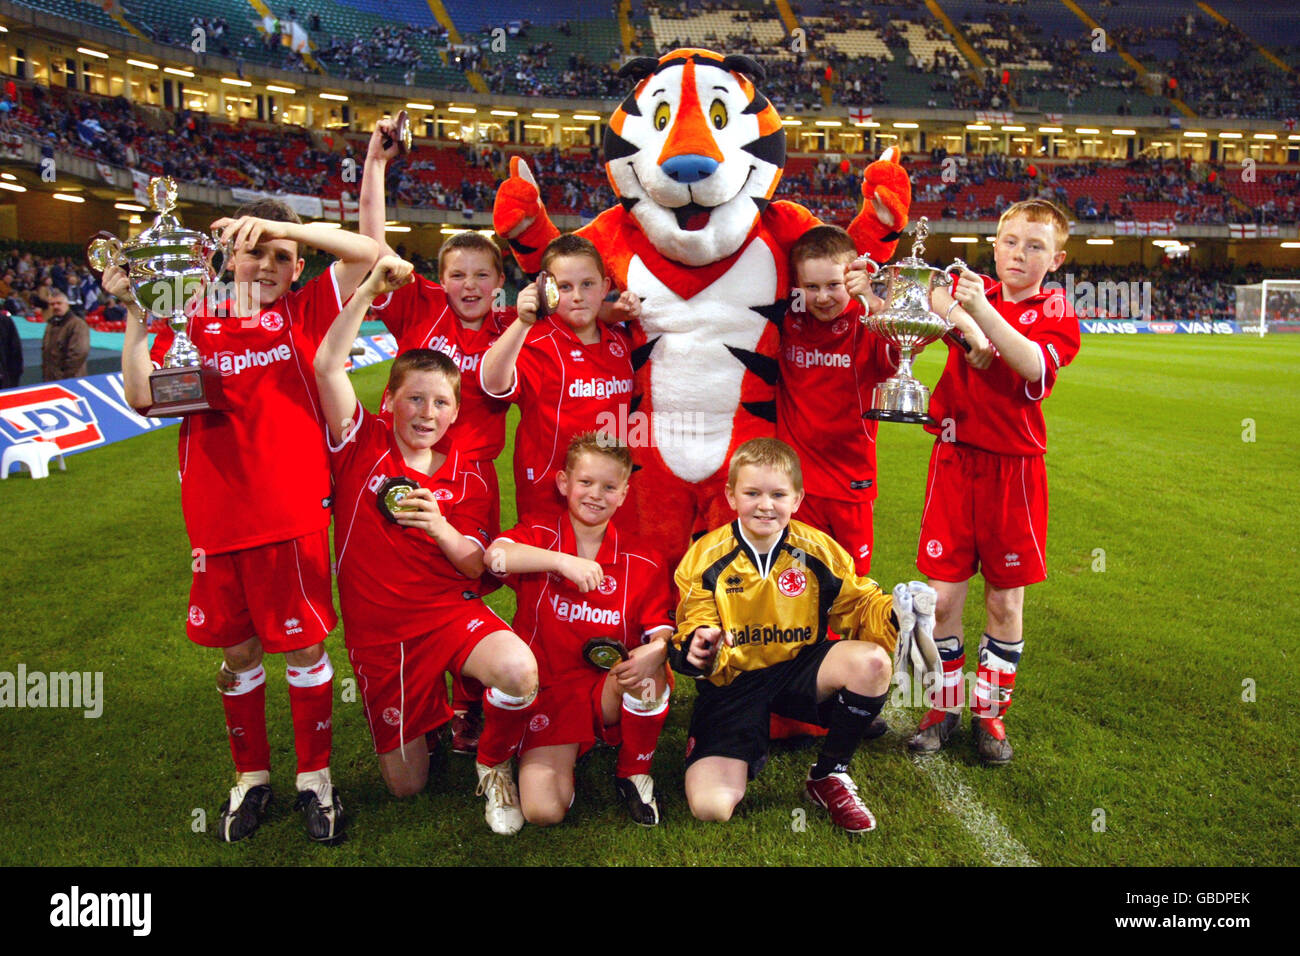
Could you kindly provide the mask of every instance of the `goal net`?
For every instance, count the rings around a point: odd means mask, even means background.
[[[1265,280],[1259,283],[1235,286],[1236,297],[1235,306],[1236,319],[1244,332],[1253,332],[1262,336],[1268,332],[1289,331],[1300,332],[1300,280]]]

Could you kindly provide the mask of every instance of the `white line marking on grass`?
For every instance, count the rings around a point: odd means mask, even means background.
[[[973,791],[962,782],[955,768],[944,754],[912,757],[913,765],[928,777],[947,809],[975,839],[988,863],[995,866],[1035,867],[1040,865],[999,819],[994,812],[983,805]],[[904,723],[901,711],[890,707],[889,722],[894,729],[900,730]],[[913,725],[911,730],[902,734],[905,741],[916,731]]]

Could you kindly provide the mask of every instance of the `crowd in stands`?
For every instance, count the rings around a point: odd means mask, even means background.
[[[48,299],[53,290],[59,290],[67,296],[71,309],[86,317],[92,328],[119,330],[127,311],[116,299],[102,292],[97,276],[84,264],[84,259],[70,251],[65,254],[40,254],[16,245],[0,252],[0,308],[9,314],[43,320],[49,305]]]
[[[420,71],[429,71],[435,66],[429,52],[422,53],[418,41],[427,40],[444,47],[448,42],[447,30],[441,26],[419,27],[411,25],[375,27],[367,36],[319,38],[313,56],[333,74],[372,84],[380,79],[379,68],[385,66],[397,66],[404,70],[403,79],[406,86],[416,85]],[[472,69],[475,65],[462,60],[453,63],[463,70]]]
[[[1049,199],[1070,210],[1079,221],[1129,221],[1146,217],[1135,215],[1134,203],[1173,204],[1167,218],[1177,224],[1218,225],[1233,223],[1278,224],[1295,222],[1299,210],[1296,196],[1300,194],[1300,172],[1273,172],[1270,185],[1292,195],[1248,204],[1234,203],[1223,179],[1228,170],[1225,164],[1145,157],[1123,162],[1092,160],[1050,163],[993,153],[954,156],[956,179],[945,182],[936,169],[922,167],[914,173],[914,201],[943,203],[941,217],[970,221],[997,218],[1010,203],[1036,197]],[[1112,199],[1093,195],[1094,189],[1080,180],[1093,180],[1112,171],[1121,177],[1121,190]],[[941,147],[931,151],[930,163],[937,168],[949,157]],[[1005,182],[1007,190],[994,193],[977,188]]]

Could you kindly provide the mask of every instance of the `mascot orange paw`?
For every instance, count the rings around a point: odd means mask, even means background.
[[[542,213],[539,190],[536,181],[527,164],[519,157],[511,157],[510,162],[510,176],[498,186],[493,209],[493,225],[496,232],[503,237],[512,238],[525,231]]]
[[[909,177],[899,162],[901,154],[897,147],[889,147],[882,154],[881,158],[869,165],[865,172],[862,187],[863,196],[867,201],[863,210],[864,218],[876,220],[879,224],[878,236],[882,237],[889,233],[898,234],[904,230],[908,222],[908,211],[911,201],[911,190]]]

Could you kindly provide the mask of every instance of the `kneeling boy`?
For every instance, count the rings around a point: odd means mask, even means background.
[[[828,810],[834,823],[853,833],[875,829],[875,819],[860,798],[847,768],[861,738],[884,704],[893,671],[891,653],[908,642],[917,623],[912,604],[932,616],[934,591],[918,581],[895,587],[893,601],[872,579],[856,576],[852,557],[828,535],[791,519],[804,495],[799,459],[790,447],[777,439],[759,438],[740,445],[730,461],[726,496],[738,517],[728,526],[711,531],[692,546],[675,572],[681,599],[668,655],[675,670],[697,679],[698,694],[689,732],[685,786],[692,813],[701,820],[728,820],[767,758],[769,715],[773,713],[829,728],[822,750],[805,783],[807,797]],[[828,627],[849,639],[828,642]]]
[[[485,558],[493,572],[509,573],[519,601],[513,628],[529,643],[538,660],[541,687],[521,739],[502,740],[485,731],[478,758],[485,763],[504,761],[517,741],[520,753],[519,786],[524,819],[536,825],[561,823],[574,797],[574,766],[579,755],[599,741],[620,747],[615,773],[615,788],[636,823],[654,826],[661,819],[649,767],[667,716],[669,688],[665,638],[671,631],[672,592],[665,567],[610,522],[626,498],[633,464],[629,449],[611,439],[588,431],[572,438],[556,481],[568,514],[523,522],[494,541]],[[616,640],[628,656],[605,673],[585,651],[593,639]]]

